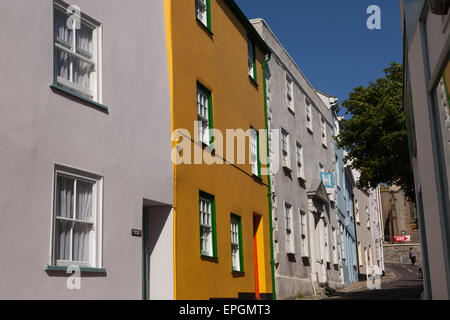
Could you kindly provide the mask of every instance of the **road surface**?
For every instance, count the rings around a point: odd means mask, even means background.
[[[388,276],[382,279],[380,290],[369,290],[364,282],[357,284],[354,289],[346,290],[340,290],[334,295],[328,298],[334,300],[420,300],[423,289],[423,283],[422,279],[419,279],[417,274],[418,270],[418,266],[407,265],[403,264],[386,264],[386,275]]]

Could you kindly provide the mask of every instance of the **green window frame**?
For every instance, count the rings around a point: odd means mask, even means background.
[[[203,25],[211,32],[211,5],[210,0],[195,0],[195,10],[196,20],[197,20]],[[205,15],[207,16],[202,16]]]
[[[213,148],[214,137],[212,131],[214,127],[213,122],[213,111],[212,92],[206,87],[199,82],[197,82],[197,111],[198,121],[203,123],[207,122],[207,127],[209,130],[208,137],[209,135],[209,147]],[[201,95],[207,98],[207,120],[205,114],[201,111]],[[202,137],[199,132],[200,143],[201,142],[206,144]],[[202,129],[204,129],[203,127],[202,125]]]
[[[239,215],[231,214],[230,216],[231,242],[230,240],[231,248],[231,264],[232,272],[244,272],[244,266],[243,247],[242,224],[242,219]],[[238,249],[239,265],[239,269],[236,269],[233,262],[235,254],[235,249],[238,245],[237,251]],[[236,235],[236,231],[239,233]],[[237,231],[236,229],[237,226]]]
[[[216,220],[216,212],[215,197],[212,195],[202,191],[199,191],[199,206],[198,210],[199,214],[200,246],[200,253],[202,257],[214,258],[216,259],[218,258],[217,251],[217,243]]]
[[[256,58],[256,48],[253,42],[248,38],[247,37],[248,55],[248,73],[251,78],[257,83],[257,77]]]

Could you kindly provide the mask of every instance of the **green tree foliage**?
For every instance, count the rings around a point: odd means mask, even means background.
[[[342,123],[342,131],[336,138],[338,147],[342,148],[348,152],[345,160],[349,163],[351,167],[359,171],[361,176],[357,186],[364,189],[376,188],[380,183],[395,184],[401,187],[409,199],[414,201],[415,197],[413,176],[411,166],[405,115],[402,105],[403,81],[403,66],[393,62],[390,67],[384,70],[385,77],[369,83],[368,87],[360,87],[353,89],[348,99],[341,104],[347,108],[347,115],[352,115],[351,119],[344,119]]]

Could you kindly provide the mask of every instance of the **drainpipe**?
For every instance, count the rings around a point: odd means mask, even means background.
[[[269,53],[267,59],[263,63],[263,76],[264,102],[265,118],[266,134],[267,156],[269,160],[267,170],[268,168],[268,193],[269,215],[270,239],[271,258],[270,265],[271,263],[272,285],[272,296],[273,300],[276,300],[275,275],[274,266],[273,238],[272,215],[272,203],[271,184],[270,161],[269,139],[268,122],[268,117],[267,94],[266,71],[267,64],[271,59],[271,53]]]

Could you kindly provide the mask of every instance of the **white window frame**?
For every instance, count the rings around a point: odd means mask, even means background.
[[[294,90],[294,83],[291,77],[287,74],[286,75],[286,91],[287,105],[290,110],[294,113],[295,113],[295,109]]]
[[[259,164],[258,143],[258,136],[259,134],[257,130],[251,127],[250,132],[250,153],[252,169],[252,174],[256,176],[259,176]]]
[[[240,223],[237,217],[231,216],[230,229],[231,227],[231,238],[232,260],[232,270],[234,271],[241,272],[241,261],[240,256],[241,252],[240,243],[240,237],[241,237],[239,225]]]
[[[355,200],[355,219],[357,224],[360,224],[360,215],[359,206],[359,202],[356,198]]]
[[[344,227],[342,223],[339,223],[340,232],[341,242],[341,254],[342,260],[345,260],[346,258],[345,252],[346,254],[345,247],[345,242],[344,231]]]
[[[327,147],[327,137],[326,122],[325,118],[322,116],[321,117],[321,139],[322,145],[323,147]]]
[[[339,261],[338,254],[339,248],[339,244],[337,235],[337,231],[335,227],[332,227],[333,246],[333,264],[337,265]]]
[[[362,246],[361,242],[358,241],[357,243],[358,255],[358,263],[360,267],[363,267],[363,259],[362,254],[363,254],[362,250]]]
[[[210,103],[209,99],[211,99],[211,93],[203,89],[197,84],[197,109],[198,131],[198,137],[199,141],[207,145],[210,145],[210,125],[209,113]],[[202,113],[206,110],[205,114]]]
[[[368,206],[365,207],[367,220],[366,224],[368,229],[370,230],[371,227],[370,214]]]
[[[292,205],[286,202],[285,201],[284,210],[285,210],[284,214],[285,220],[284,218],[285,224],[285,250],[287,254],[295,254],[295,240],[293,224],[293,215],[292,213],[293,209]]]
[[[281,130],[281,137],[282,157],[283,167],[290,169],[291,165],[290,164],[290,156],[289,151],[290,147],[289,140],[289,134],[286,130],[282,129]]]
[[[329,229],[329,224],[325,222],[324,218],[323,220],[324,228],[324,239],[325,241],[324,246],[325,254],[325,258],[327,262],[330,262],[330,245],[329,247],[330,241],[329,234],[328,227]]]
[[[73,13],[68,14],[69,6],[63,2],[59,1],[54,1],[53,9],[54,21],[53,39],[54,55],[54,82],[59,85],[64,87],[71,91],[95,102],[102,103],[102,35],[103,25],[95,20],[82,13],[78,16]],[[72,36],[71,43],[57,37],[56,22],[56,10],[69,18],[69,15],[75,17],[72,21]],[[92,30],[92,44],[93,50],[92,54],[76,47],[77,20],[82,25]],[[74,82],[74,63],[75,59],[91,65],[92,70],[89,77],[90,89]],[[58,75],[57,65],[58,51],[62,51],[69,55],[69,80]]]
[[[340,133],[339,123],[338,119],[336,119],[334,120],[335,130],[335,134],[337,137]]]
[[[214,253],[213,234],[214,230],[213,229],[213,202],[212,200],[202,196],[200,196],[199,199],[200,230],[201,250],[201,256],[213,257]],[[202,203],[208,206],[206,208],[202,207]],[[206,214],[206,222],[204,216]]]
[[[309,251],[309,239],[308,228],[307,215],[306,211],[302,210],[300,210],[300,235],[301,251],[302,257],[308,258],[310,256]]]
[[[340,184],[341,176],[339,168],[339,159],[337,155],[335,155],[335,167],[336,181],[336,185],[340,190],[341,182]]]
[[[305,114],[306,128],[311,132],[313,132],[313,128],[312,109],[312,102],[309,98],[305,96]]]
[[[56,166],[54,172],[53,185],[52,233],[51,237],[52,241],[51,250],[51,265],[56,266],[69,266],[76,265],[80,267],[102,268],[102,230],[103,208],[103,178],[97,175],[92,174],[75,169],[61,166]],[[90,232],[89,251],[89,261],[74,261],[73,258],[67,260],[59,260],[56,256],[56,226],[58,220],[71,222],[88,224],[92,226],[92,231]],[[73,217],[69,218],[58,216],[57,210],[58,184],[58,177],[68,178],[74,180],[73,195],[73,206],[72,211]],[[77,195],[77,181],[85,181],[93,184],[92,195],[92,221],[77,220],[75,216],[76,215]],[[73,257],[73,228],[72,226],[70,240],[70,255]]]
[[[298,142],[296,142],[296,149],[297,167],[297,174],[298,178],[305,180],[304,158],[303,150],[303,146]]]
[[[253,80],[257,80],[255,79],[256,69],[255,71],[256,49],[254,43],[249,39],[247,39],[248,55],[248,74]]]

